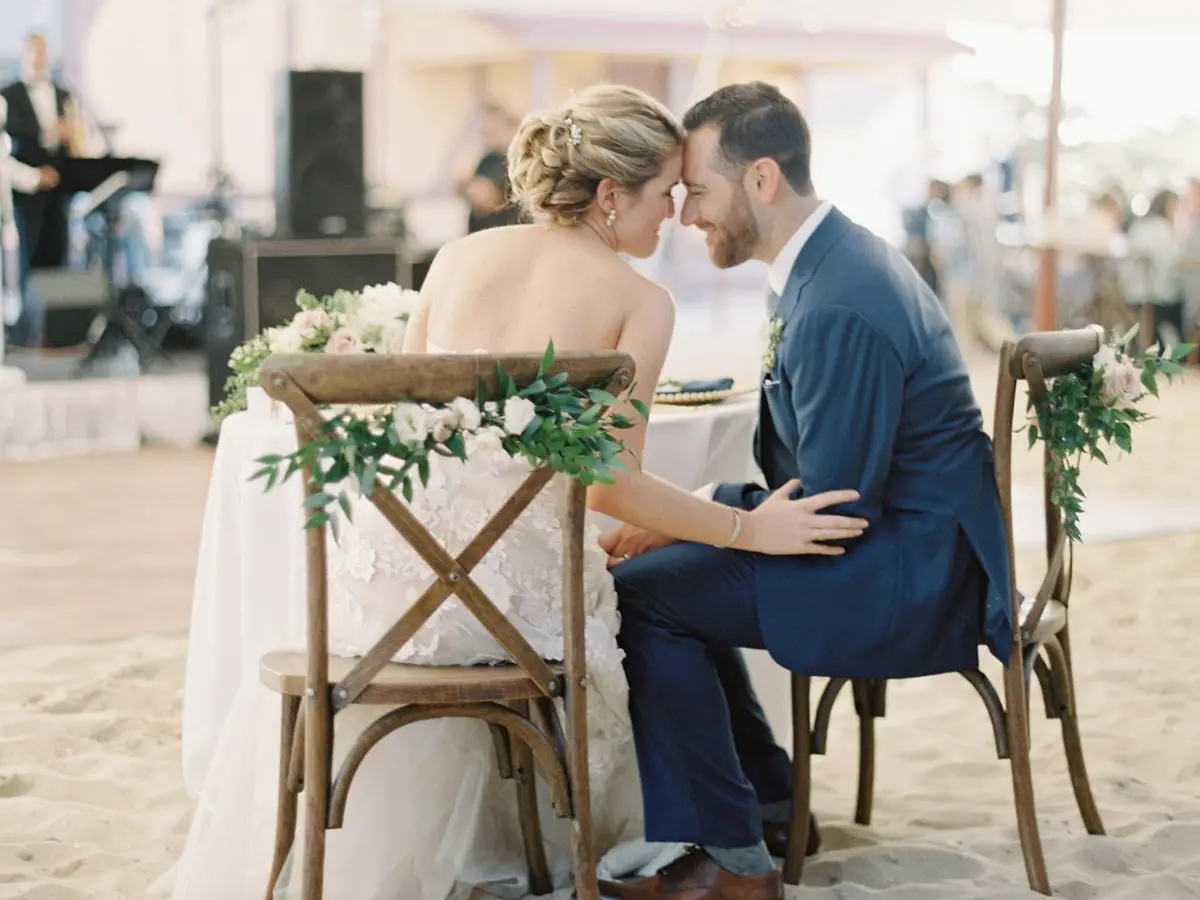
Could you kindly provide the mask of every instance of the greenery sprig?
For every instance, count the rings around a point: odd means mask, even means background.
[[[1150,417],[1136,405],[1148,396],[1159,396],[1158,376],[1165,375],[1168,380],[1183,371],[1182,361],[1194,347],[1190,343],[1160,350],[1157,344],[1142,351],[1132,351],[1129,346],[1139,332],[1136,325],[1123,335],[1114,330],[1111,341],[1103,344],[1090,362],[1078,371],[1050,380],[1046,395],[1039,404],[1031,391],[1027,405],[1032,421],[1028,428],[1029,446],[1043,440],[1048,450],[1047,471],[1051,480],[1051,499],[1062,511],[1066,533],[1070,541],[1080,542],[1079,520],[1086,495],[1079,482],[1081,461],[1085,455],[1107,465],[1105,449],[1114,445],[1125,453],[1132,453],[1132,426]]]
[[[369,495],[378,479],[411,502],[416,482],[427,486],[432,454],[466,461],[474,452],[503,450],[511,457],[523,457],[534,467],[548,466],[587,485],[613,483],[616,472],[625,468],[620,458],[626,447],[613,431],[631,428],[635,421],[610,409],[621,401],[602,386],[580,389],[567,385],[567,373],[548,374],[556,355],[552,340],[545,350],[534,382],[520,389],[498,362],[496,395],[492,396],[481,378],[474,400],[461,397],[439,407],[402,401],[394,405],[340,409],[321,426],[316,437],[289,454],[263,456],[251,480],[263,479],[267,491],[309,467],[317,490],[304,501],[309,511],[305,527],[337,527],[336,510],[350,518],[350,491]],[[646,406],[635,398],[627,398],[643,420],[649,415]]]

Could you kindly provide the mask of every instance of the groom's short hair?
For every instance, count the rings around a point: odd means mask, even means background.
[[[719,128],[719,153],[731,172],[738,175],[756,159],[771,158],[777,163],[791,187],[802,196],[813,192],[811,177],[811,141],[809,128],[798,107],[775,86],[761,81],[724,86],[695,104],[684,114],[683,125],[688,132],[709,125]]]

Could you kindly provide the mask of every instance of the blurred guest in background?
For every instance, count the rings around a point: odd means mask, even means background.
[[[57,170],[63,158],[83,155],[83,132],[71,94],[51,81],[47,43],[44,35],[33,33],[26,38],[24,65],[21,78],[0,90],[7,111],[5,127],[12,141],[12,155],[20,164],[40,170],[39,189],[32,192],[17,191],[14,197],[15,216],[20,239],[20,289],[22,297],[22,313],[12,333],[13,344],[40,346],[44,325],[44,312],[38,299],[29,288],[29,271],[34,268],[58,268],[63,266],[68,246],[66,198],[56,190],[58,176],[47,170]]]
[[[1110,191],[1097,196],[1093,204],[1094,217],[1112,237],[1124,230],[1125,214],[1116,195]]]
[[[517,118],[507,110],[497,104],[491,103],[484,108],[483,132],[485,151],[470,177],[460,187],[471,207],[468,223],[468,234],[490,228],[517,223],[520,219],[519,208],[511,202],[507,165],[507,149],[518,123]]]
[[[951,203],[958,226],[958,233],[952,241],[954,278],[946,295],[952,319],[962,339],[969,335],[986,348],[995,350],[1013,334],[1013,328],[1003,313],[1007,303],[1002,255],[997,230],[1000,220],[995,204],[985,191],[983,177],[978,174],[970,174],[953,187]]]
[[[926,200],[919,205],[906,210],[904,222],[906,238],[905,254],[921,276],[935,293],[939,293],[938,267],[935,260],[934,247],[934,221],[937,216],[947,214],[946,205],[949,198],[949,187],[944,181],[930,180]]]
[[[1131,309],[1140,313],[1145,304],[1152,304],[1154,308],[1157,340],[1163,344],[1179,343],[1185,332],[1183,317],[1183,286],[1181,280],[1181,243],[1174,226],[1179,197],[1171,190],[1161,190],[1153,199],[1147,212],[1131,224],[1128,234],[1128,255],[1121,266],[1120,275],[1122,290]]]
[[[1181,278],[1183,289],[1186,336],[1194,335],[1200,327],[1200,178],[1191,178],[1188,185],[1187,206],[1182,225],[1182,243]]]

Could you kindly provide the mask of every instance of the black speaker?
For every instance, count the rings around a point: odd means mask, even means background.
[[[214,240],[209,244],[204,330],[210,406],[222,401],[224,384],[231,372],[227,364],[232,350],[250,336],[289,321],[298,312],[294,296],[301,288],[321,297],[339,289],[358,290],[370,285],[394,282],[404,287],[412,287],[412,267],[402,243],[390,237],[332,240]]]
[[[43,304],[46,314],[43,343],[46,348],[66,348],[84,344],[87,340],[95,319],[109,301],[110,288],[104,271],[99,265],[85,270],[39,268],[31,270],[29,276],[30,290],[36,292]]]
[[[280,74],[276,129],[276,232],[280,237],[307,238],[363,236],[366,228],[366,197],[364,151],[364,84],[362,72],[325,70],[301,71],[289,70]]]

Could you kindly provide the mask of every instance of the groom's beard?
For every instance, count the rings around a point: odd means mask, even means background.
[[[712,223],[716,238],[711,249],[711,259],[718,268],[724,269],[737,266],[751,259],[760,241],[761,232],[745,193],[740,186],[734,191],[728,214],[722,224]]]

